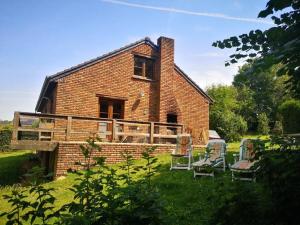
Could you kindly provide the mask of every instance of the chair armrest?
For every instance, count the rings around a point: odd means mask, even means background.
[[[234,159],[234,163],[236,163],[237,162],[239,158],[239,154],[233,154]]]

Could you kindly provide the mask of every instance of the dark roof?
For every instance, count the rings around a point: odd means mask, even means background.
[[[118,49],[98,57],[69,68],[57,73],[50,76],[46,76],[35,108],[36,112],[38,110],[42,101],[42,99],[45,94],[50,83],[66,76],[78,70],[92,65],[106,59],[114,56],[137,46],[145,43],[158,50],[158,46],[151,41],[149,37],[145,37],[145,38],[130,44]],[[175,64],[174,64],[177,71],[194,87],[211,102],[213,102],[213,101],[197,84],[193,81]]]

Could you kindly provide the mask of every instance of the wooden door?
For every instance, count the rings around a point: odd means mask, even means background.
[[[100,113],[99,117],[101,118],[116,119],[123,119],[124,117],[124,101],[122,100],[113,99],[105,98],[99,98]],[[106,127],[106,131],[112,131],[112,125],[110,122]],[[106,137],[109,141],[110,139],[111,141],[112,135],[108,135]],[[104,124],[100,124],[103,130]]]

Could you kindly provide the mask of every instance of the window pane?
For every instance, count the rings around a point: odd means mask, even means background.
[[[136,56],[134,58],[134,65],[135,67],[139,67],[142,68],[144,61],[144,59],[140,57]]]
[[[114,102],[113,105],[113,119],[120,119],[122,116],[122,106],[121,102]]]
[[[146,63],[146,71],[145,73],[147,78],[152,79],[153,79],[154,68],[154,64],[152,60],[147,60]]]
[[[142,68],[136,67],[134,69],[134,75],[142,76]]]
[[[108,102],[105,100],[100,100],[100,118],[108,118]]]

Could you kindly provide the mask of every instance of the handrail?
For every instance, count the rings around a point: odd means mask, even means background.
[[[114,119],[105,118],[94,117],[90,117],[75,115],[56,114],[42,113],[21,112],[18,111],[14,113],[18,113],[21,117],[21,115],[27,116],[42,117],[48,118],[51,117],[55,118],[55,117],[59,118],[63,118],[68,119],[66,118],[71,117],[74,119],[90,120],[109,121],[113,121]],[[156,125],[174,126],[179,127],[183,126],[183,124],[173,123],[168,123],[152,121],[144,121],[135,120],[119,119],[115,119],[117,121],[124,122],[136,123],[145,124],[149,124],[152,122]]]
[[[38,134],[38,140],[42,139],[48,141],[67,141],[72,140],[81,141],[85,140],[88,136],[95,135],[101,135],[108,138],[111,142],[120,141],[120,136],[123,136],[123,139],[129,137],[144,137],[149,143],[153,143],[159,139],[176,139],[176,132],[183,133],[183,124],[168,123],[151,121],[141,121],[122,119],[111,119],[73,115],[51,114],[45,113],[15,112],[14,117],[14,126],[12,140],[17,141],[21,136],[18,134],[24,134],[21,132],[34,132]],[[169,128],[174,127],[171,133]],[[161,133],[163,131],[167,131],[167,134]],[[49,139],[45,134],[49,133]],[[83,139],[85,135],[87,137]],[[23,119],[27,119],[27,121]]]

